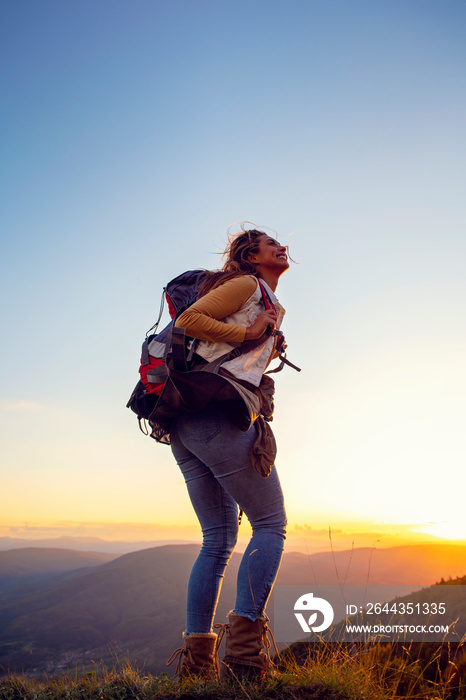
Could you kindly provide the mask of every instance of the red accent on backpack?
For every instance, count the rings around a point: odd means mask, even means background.
[[[170,316],[173,320],[176,316],[177,312],[168,294],[165,295],[165,296],[167,303]]]
[[[155,384],[157,383],[150,382],[147,378],[147,374],[153,369],[165,365],[165,361],[161,358],[155,358],[149,354],[149,364],[144,364],[143,358],[141,355],[141,362],[139,370],[139,374],[147,392],[148,393],[160,396],[165,385],[165,381]]]

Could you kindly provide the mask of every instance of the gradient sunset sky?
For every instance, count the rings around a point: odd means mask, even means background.
[[[1,387],[1,484],[0,535],[42,537],[66,533],[128,539],[189,538],[198,528],[170,449],[141,436],[135,416],[124,406],[136,381],[141,341],[157,315],[163,284],[187,268],[218,268],[229,224],[246,220],[274,230],[296,261],[281,281],[277,292],[287,311],[284,326],[291,360],[302,367],[301,375],[286,369],[278,376],[274,427],[279,447],[277,464],[286,496],[292,543],[308,542],[311,549],[333,529],[336,547],[352,538],[359,546],[380,535],[381,544],[434,535],[465,540],[466,392],[466,5],[463,0],[241,0],[231,3],[215,0],[14,0],[1,6],[1,296],[2,300]]]

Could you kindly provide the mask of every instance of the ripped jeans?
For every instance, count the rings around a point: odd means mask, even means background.
[[[178,415],[173,421],[170,428],[172,452],[184,476],[191,501],[202,528],[203,545],[190,574],[188,586],[186,633],[207,633],[211,631],[224,573],[238,538],[238,506],[244,511],[252,526],[252,536],[241,562],[238,574],[236,603],[233,612],[254,621],[264,610],[280,565],[284,545],[286,521],[282,492],[275,466],[268,478],[262,478],[250,463],[248,454],[256,435],[254,425],[245,433],[234,426],[219,404],[212,403],[199,413],[186,413]]]

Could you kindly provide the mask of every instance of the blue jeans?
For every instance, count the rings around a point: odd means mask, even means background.
[[[244,511],[252,527],[252,537],[241,561],[237,582],[237,594],[234,612],[255,621],[264,610],[281,562],[285,536],[286,516],[284,508],[283,495],[275,467],[268,478],[261,477],[251,464],[248,454],[256,436],[254,425],[245,433],[234,426],[219,404],[211,404],[200,413],[184,413],[174,419],[170,428],[172,452],[185,478],[189,495],[202,529],[203,541],[201,550],[191,572],[188,585],[186,633],[207,633],[211,631],[224,572],[236,544],[238,533],[238,506]]]

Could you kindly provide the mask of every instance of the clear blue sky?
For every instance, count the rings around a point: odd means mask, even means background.
[[[2,534],[13,526],[97,529],[97,523],[194,523],[170,450],[142,437],[125,403],[136,379],[140,342],[157,314],[161,288],[172,277],[191,267],[217,267],[229,224],[245,219],[274,229],[297,261],[279,285],[290,357],[304,368],[299,376],[290,371],[278,376],[276,432],[279,443],[279,461],[292,525],[376,528],[404,526],[466,538],[462,489],[466,452],[464,437],[465,412],[466,84],[466,4],[461,0],[281,0],[215,1],[162,0],[9,0],[1,6],[1,269],[2,326],[1,403]]]

